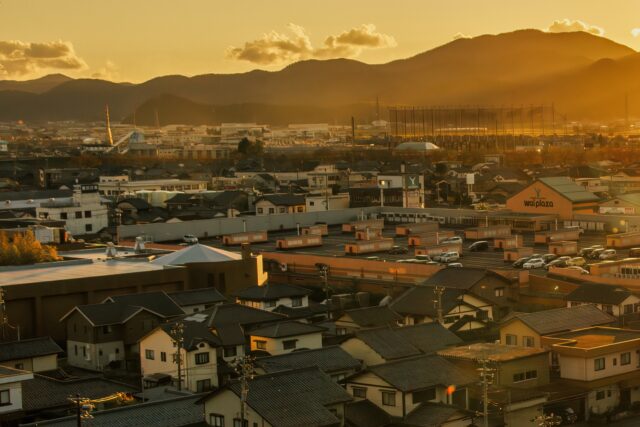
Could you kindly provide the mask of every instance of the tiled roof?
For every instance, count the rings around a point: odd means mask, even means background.
[[[339,425],[340,420],[325,406],[349,402],[352,398],[344,389],[316,367],[297,370],[287,371],[258,376],[249,382],[250,393],[247,398],[248,406],[262,416],[272,427],[314,427]],[[240,383],[234,382],[228,386],[235,394],[240,395]]]
[[[120,324],[122,323],[138,312],[145,309],[140,307],[132,306],[127,304],[113,303],[105,303],[101,304],[94,304],[77,306],[60,320],[63,320],[75,310],[81,313],[90,321],[93,326],[103,326]]]
[[[296,336],[323,332],[325,329],[321,327],[295,321],[287,321],[285,322],[280,322],[271,324],[252,330],[250,335],[271,338],[280,338]]]
[[[185,248],[163,256],[162,256],[150,262],[153,264],[158,265],[183,265],[193,263],[203,263],[222,262],[240,260],[241,256],[240,254],[219,249],[200,244],[195,244],[185,247]]]
[[[157,292],[149,292],[137,294],[131,294],[114,296],[107,298],[115,303],[125,304],[133,306],[143,307],[153,312],[165,317],[170,317],[184,314],[184,312],[177,303],[164,292],[161,291]]]
[[[424,323],[422,324],[394,328],[388,327],[384,327],[359,331],[356,333],[356,337],[364,342],[382,357],[386,360],[393,360],[423,354],[432,353],[452,345],[461,344],[461,339],[438,323]]]
[[[18,341],[0,342],[0,362],[9,361],[19,359],[25,359],[35,357],[62,353],[64,351],[49,337],[41,337],[37,338],[27,339]]]
[[[345,406],[345,419],[349,427],[384,427],[392,423],[392,417],[383,410],[369,400],[364,399],[356,402],[352,402],[346,405]]]
[[[569,301],[600,304],[609,304],[616,305],[620,304],[632,294],[630,290],[620,286],[597,284],[590,284],[586,283],[578,287],[567,295],[565,299]]]
[[[448,358],[474,361],[478,361],[484,358],[492,362],[503,362],[547,353],[549,351],[539,348],[525,347],[491,343],[474,343],[472,344],[452,347],[438,351],[438,355]]]
[[[193,305],[205,304],[205,305],[218,303],[219,302],[225,302],[226,298],[215,288],[204,288],[200,289],[195,289],[176,292],[169,294],[169,297],[181,307]]]
[[[208,315],[208,325],[213,326],[219,324],[237,323],[243,326],[252,326],[286,319],[286,316],[238,304],[230,304],[217,305],[199,313]]]
[[[423,355],[423,356],[396,361],[370,367],[369,370],[397,389],[404,392],[409,392],[423,389],[439,385],[446,387],[450,385],[460,386],[470,384],[478,381],[478,378],[470,375],[450,362],[440,356],[434,355]]]
[[[515,313],[507,317],[503,323],[509,322],[515,319],[520,320],[539,334],[544,335],[576,329],[599,325],[604,325],[615,322],[616,318],[598,309],[595,305],[586,304],[575,307],[567,307],[541,311],[530,313]]]
[[[469,289],[473,287],[474,285],[487,276],[490,275],[504,281],[506,285],[509,280],[488,270],[482,268],[462,267],[460,268],[446,268],[438,271],[427,279],[423,284],[427,286],[441,286],[446,288]]]
[[[588,191],[582,186],[577,184],[568,177],[544,177],[537,179],[541,182],[560,194],[564,197],[573,202],[587,202],[598,201],[601,199],[594,194]]]
[[[375,327],[387,325],[396,325],[398,321],[402,320],[402,316],[398,314],[386,306],[373,306],[371,307],[359,308],[345,311],[344,314],[350,317],[354,323],[361,327]]]
[[[201,395],[193,395],[127,406],[101,411],[92,412],[93,418],[85,424],[95,427],[138,427],[143,426],[166,427],[181,427],[199,425],[205,425],[202,405],[195,404]],[[75,415],[67,417],[23,425],[27,427],[45,426],[74,427],[78,424]]]
[[[235,296],[243,300],[262,301],[276,300],[281,298],[290,297],[300,297],[311,294],[310,290],[298,286],[283,284],[266,284],[262,286],[252,286],[241,290],[235,293]]]
[[[446,424],[451,418],[468,418],[472,413],[454,406],[437,403],[426,402],[421,404],[407,415],[405,420],[407,424],[425,427],[439,427]]]
[[[280,355],[260,358],[254,363],[268,373],[294,369],[311,367],[315,366],[324,372],[329,374],[333,372],[346,370],[357,369],[360,367],[360,362],[353,357],[339,346],[330,346],[325,348],[298,351]]]
[[[262,200],[266,200],[276,206],[290,206],[305,205],[305,195],[279,194],[268,194],[264,195],[256,200],[256,203]]]
[[[433,318],[437,317],[437,311],[434,302],[436,297],[434,291],[434,286],[414,286],[406,291],[391,302],[390,307],[393,310],[404,315],[420,315],[429,316]],[[463,294],[462,289],[450,288],[445,288],[442,297],[442,308],[444,313],[448,312],[457,305],[459,296]]]

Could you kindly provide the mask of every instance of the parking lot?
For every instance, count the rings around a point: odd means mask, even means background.
[[[330,256],[347,256],[344,252],[344,245],[355,240],[353,233],[342,233],[340,226],[331,226],[329,230],[329,235],[323,237],[323,245],[317,247],[291,249],[287,250],[292,253],[297,253]],[[512,268],[511,263],[503,262],[503,252],[495,250],[490,246],[487,251],[472,252],[467,249],[474,241],[464,241],[462,257],[460,261],[465,267],[490,268]],[[292,236],[296,234],[295,229],[279,232],[269,232],[269,242],[252,244],[252,250],[256,252],[265,252],[276,251],[276,241],[280,238],[287,236]],[[374,256],[387,261],[415,258],[412,248],[409,248],[409,252],[405,254],[389,254],[387,251],[357,255],[347,255],[351,257],[357,257],[364,258]],[[584,233],[581,237],[578,244],[579,249],[595,245],[605,245],[606,238],[604,233]],[[534,238],[533,234],[523,234],[524,247],[534,247],[534,253],[544,254],[548,252],[547,246],[533,243]],[[383,237],[394,238],[394,244],[403,247],[407,247],[407,237],[395,237],[395,226],[387,225],[383,232]],[[201,242],[214,247],[218,247],[228,250],[238,250],[237,246],[225,247],[219,239],[208,239]],[[621,259],[627,257],[627,250],[619,250],[615,259]],[[449,229],[442,227],[441,230],[453,230],[458,236],[463,236],[463,229]],[[531,272],[537,274],[547,274],[545,269],[536,269]],[[588,260],[589,263],[598,262],[595,260]]]

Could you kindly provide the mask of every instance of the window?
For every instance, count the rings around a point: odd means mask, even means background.
[[[197,392],[202,392],[209,391],[211,388],[211,380],[209,379],[203,379],[205,380],[200,380],[196,381],[196,384]]]
[[[11,405],[10,390],[6,389],[7,390],[0,390],[0,406],[6,406]]]
[[[279,209],[279,213],[285,213],[286,211],[287,210],[283,207],[280,207]]]
[[[272,308],[276,306],[276,301],[266,301],[264,302],[265,308]]]
[[[60,219],[63,219],[64,220],[68,219],[68,214],[66,212],[62,212],[60,215]]]
[[[244,423],[243,420],[236,418],[234,418],[234,422],[233,427],[248,427],[248,420],[244,420]]]
[[[268,213],[270,214],[274,214],[275,212],[275,208],[269,208]]]
[[[223,350],[223,356],[226,358],[231,357],[235,357],[237,354],[237,349],[234,345],[233,347],[225,347]]]
[[[502,297],[504,296],[504,292],[505,288],[503,287],[499,287],[494,289],[494,295],[497,297]]]
[[[103,350],[101,349],[100,348],[98,352],[99,356],[102,356],[103,354]]]
[[[263,208],[257,208],[257,213],[259,214],[263,214]]]
[[[90,232],[92,231],[92,224],[85,224],[85,231]]]
[[[256,349],[261,350],[266,350],[267,346],[266,345],[266,341],[260,340],[256,340],[254,341]]]
[[[291,299],[292,305],[292,307],[301,307],[302,305],[302,298],[300,297],[294,297]]]
[[[337,374],[331,375],[331,379],[335,382],[339,382],[345,379],[346,378],[346,374],[342,373]]]
[[[200,353],[196,353],[195,356],[195,361],[196,365],[199,365],[209,363],[209,352],[204,352]]]
[[[613,366],[617,366],[617,358],[614,357],[612,360],[612,364]]]
[[[634,308],[633,304],[625,304],[624,307],[624,314],[630,314],[634,312]]]
[[[167,360],[167,356],[166,352],[161,352],[160,355],[160,359],[162,362],[166,362]]]
[[[102,327],[102,333],[104,334],[108,334],[112,332],[112,329],[110,325],[107,325]]]
[[[336,330],[336,335],[346,335],[347,331],[346,328],[337,327]]]
[[[297,212],[303,212],[304,210],[305,209],[301,206],[300,206],[298,207],[297,208]]]
[[[535,379],[537,378],[537,370],[531,370],[525,372],[525,378],[526,380]]]
[[[517,345],[517,336],[512,334],[506,334],[506,345]]]
[[[365,387],[357,387],[353,386],[352,389],[353,396],[357,398],[366,398],[367,390],[367,388]]]
[[[594,360],[594,370],[597,371],[604,370],[605,368],[605,358],[598,358]]]
[[[609,388],[609,390],[607,390],[607,397],[611,397],[612,396],[612,392]]]
[[[431,389],[424,390],[417,392],[413,392],[412,395],[412,400],[414,404],[426,402],[428,402],[436,399],[436,392],[435,388],[429,388]]]
[[[75,214],[75,218],[77,219],[81,219],[82,217],[82,211],[76,211]]]
[[[604,304],[602,306],[602,310],[607,313],[613,315],[613,307],[612,305]]]
[[[382,402],[384,406],[396,406],[395,398],[396,392],[383,391],[381,392],[382,396]]]
[[[154,350],[148,349],[146,349],[145,352],[145,358],[148,360],[154,360],[155,358],[155,354]]]
[[[287,340],[283,341],[283,348],[284,350],[288,350],[295,349],[297,344],[297,340],[295,339],[291,339],[293,340]]]
[[[24,370],[24,364],[22,363],[16,363],[14,367],[19,370]]]
[[[523,372],[519,373],[517,373],[513,375],[513,382],[520,382],[525,380],[525,373]]]
[[[530,336],[523,336],[523,345],[526,347],[534,347],[534,337]]]
[[[601,400],[605,398],[605,392],[603,391],[597,391],[596,394],[596,400]]]
[[[86,359],[87,353],[86,349],[87,350],[85,346],[83,346],[82,349],[83,357],[85,357]]]
[[[92,212],[90,211],[84,211],[84,214],[85,218],[91,218],[92,216]]]
[[[78,354],[78,346],[76,345],[74,345],[74,355],[77,356]]]
[[[224,427],[224,416],[217,414],[210,414],[210,417],[209,424],[214,427]]]
[[[631,363],[631,353],[629,352],[624,352],[626,353],[621,353],[620,358],[620,364],[623,365],[627,365]]]

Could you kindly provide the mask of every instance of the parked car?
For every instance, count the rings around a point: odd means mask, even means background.
[[[544,254],[546,255],[542,255],[541,257],[545,263],[548,263],[558,258],[558,255],[554,254]]]
[[[479,251],[483,251],[488,249],[489,247],[489,242],[487,241],[477,241],[473,243],[468,247],[468,250],[472,252]]]
[[[567,261],[566,264],[568,266],[576,266],[583,267],[588,264],[587,263],[584,257],[574,257]]]
[[[545,263],[545,261],[541,258],[532,258],[523,264],[523,268],[526,269],[540,268],[544,267]]]
[[[431,261],[431,257],[428,255],[425,254],[421,255],[415,255],[415,257],[417,260],[426,261]]]
[[[603,248],[599,248],[590,252],[587,256],[587,258],[592,259],[599,259],[600,254],[604,252],[607,249]]]
[[[577,266],[568,266],[567,269],[579,271],[580,273],[580,274],[584,275],[589,274],[589,271],[581,267]]]
[[[199,242],[197,237],[193,235],[189,234],[183,236],[183,242],[189,244],[196,244]]]
[[[640,248],[631,248],[630,250],[629,248],[628,257],[634,258],[632,257],[640,257]]]
[[[584,257],[588,256],[590,253],[597,249],[603,249],[605,248],[601,245],[592,245],[592,246],[580,249],[578,255]]]
[[[457,236],[452,236],[454,237],[448,237],[444,239],[441,240],[440,243],[463,243],[463,239],[461,237]]]
[[[562,268],[567,266],[567,261],[568,261],[572,258],[569,256],[562,256],[553,260],[546,264],[544,268],[548,270],[550,266],[551,267],[558,267]]]
[[[370,256],[365,258],[367,260],[371,260],[380,261],[381,259],[380,257],[376,256]]]
[[[405,247],[395,245],[387,252],[390,254],[406,254],[408,251],[409,250]]]
[[[452,263],[450,263],[446,266],[449,267],[459,268],[463,267],[463,264],[456,262]]]
[[[447,252],[442,255],[441,254],[440,261],[442,263],[448,263],[456,261],[458,261],[460,257],[458,252]]]
[[[599,258],[601,260],[610,260],[615,258],[617,254],[616,250],[614,249],[607,249],[600,253]]]
[[[529,257],[522,257],[515,261],[512,265],[515,268],[522,268],[525,263],[529,260]]]

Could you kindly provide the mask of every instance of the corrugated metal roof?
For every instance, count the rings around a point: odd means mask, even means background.
[[[579,203],[582,202],[598,201],[601,199],[593,193],[588,191],[583,187],[577,184],[568,177],[543,177],[538,180],[543,183],[573,202]]]

